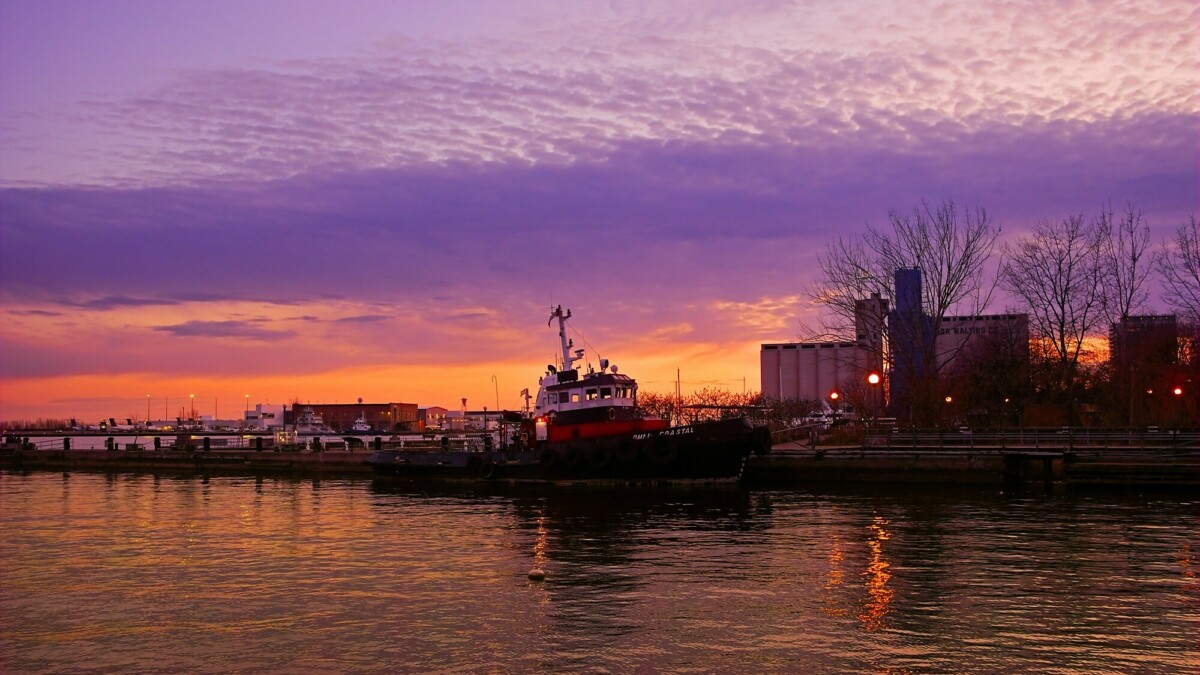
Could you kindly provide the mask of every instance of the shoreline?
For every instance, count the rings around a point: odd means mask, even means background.
[[[943,484],[1141,487],[1200,487],[1200,449],[1189,447],[1140,447],[1008,448],[987,447],[883,448],[861,445],[810,447],[791,442],[775,445],[769,454],[749,457],[740,482],[747,485],[799,486],[812,483],[875,483]],[[0,451],[0,471],[81,471],[151,473],[169,472],[202,475],[254,475],[345,477],[375,476],[367,461],[371,449],[327,449],[323,451],[263,448],[160,449],[64,450],[37,449],[26,443],[6,443]],[[501,482],[466,473],[456,481]]]

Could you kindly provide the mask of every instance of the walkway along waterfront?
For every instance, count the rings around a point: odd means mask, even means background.
[[[1200,430],[1145,431],[1141,430],[1068,431],[1059,428],[987,431],[912,431],[867,435],[861,444],[816,447],[795,440],[776,444],[770,454],[750,457],[742,474],[742,482],[796,484],[823,482],[1020,484],[1035,483],[1077,485],[1200,486]],[[15,470],[174,472],[234,475],[274,474],[348,476],[372,473],[365,461],[373,445],[388,446],[381,438],[363,443],[327,442],[316,446],[273,448],[246,437],[198,439],[178,447],[160,440],[157,450],[152,443],[123,443],[112,437],[104,438],[104,449],[77,449],[81,439],[60,436],[41,438],[7,438],[0,452],[0,468]]]

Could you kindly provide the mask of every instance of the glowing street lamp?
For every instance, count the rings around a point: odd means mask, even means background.
[[[190,421],[194,423],[195,421],[195,412],[194,403],[195,393],[190,394]]]
[[[1183,390],[1180,386],[1176,386],[1173,390],[1173,394],[1178,397],[1178,396],[1182,396]]]

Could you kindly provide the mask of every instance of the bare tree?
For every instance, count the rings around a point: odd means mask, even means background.
[[[1149,228],[1143,223],[1143,213],[1128,203],[1125,212],[1118,218],[1110,206],[1102,210],[1096,220],[1097,233],[1101,243],[1100,253],[1104,271],[1104,301],[1109,321],[1116,324],[1134,314],[1149,299],[1146,285],[1151,269],[1146,255],[1149,245]]]
[[[1104,269],[1102,232],[1096,221],[1088,224],[1080,213],[1055,222],[1043,221],[1036,224],[1031,235],[1020,239],[1008,253],[1008,259],[1002,269],[1002,282],[1006,289],[1022,300],[1028,312],[1032,337],[1047,346],[1056,366],[1051,387],[1059,396],[1066,394],[1066,404],[1074,394],[1080,359],[1086,338],[1105,321],[1103,281],[1106,273]]]
[[[983,208],[958,210],[949,199],[934,207],[925,201],[908,212],[890,210],[888,228],[884,229],[868,226],[866,234],[859,237],[838,237],[817,260],[823,276],[809,291],[810,298],[830,311],[821,324],[821,336],[842,339],[854,334],[856,300],[868,298],[874,293],[892,298],[896,271],[917,268],[922,274],[921,317],[911,317],[918,325],[909,325],[895,319],[883,328],[890,333],[873,348],[886,352],[893,371],[907,373],[911,382],[893,382],[893,391],[907,391],[913,398],[902,408],[915,417],[931,421],[936,415],[935,399],[940,396],[943,365],[955,359],[956,353],[939,353],[936,337],[949,313],[979,315],[990,303],[997,284],[995,278],[988,278],[987,266],[1000,231]],[[888,344],[898,337],[920,347],[916,352],[889,350]],[[942,350],[958,351],[963,343],[941,344]],[[881,362],[885,355],[880,352],[873,361]]]
[[[1156,267],[1163,280],[1164,288],[1163,300],[1179,315],[1182,322],[1195,326],[1200,326],[1200,226],[1194,214],[1189,220],[1178,227],[1173,240],[1164,243],[1163,248],[1155,257]]]

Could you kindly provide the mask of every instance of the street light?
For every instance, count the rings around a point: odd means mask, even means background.
[[[190,408],[190,421],[194,426],[195,420],[195,413],[194,402],[195,394],[190,394],[190,401],[191,399]]]
[[[1178,396],[1182,396],[1183,390],[1180,386],[1176,386],[1173,390],[1173,394],[1178,397]]]
[[[867,377],[867,381],[871,388],[872,423],[877,421],[879,409],[877,396],[879,391],[878,387],[881,381],[881,377],[879,373],[875,372],[870,372]]]
[[[147,402],[147,408],[146,423],[149,427],[150,417],[150,412],[151,394],[146,394]]]

